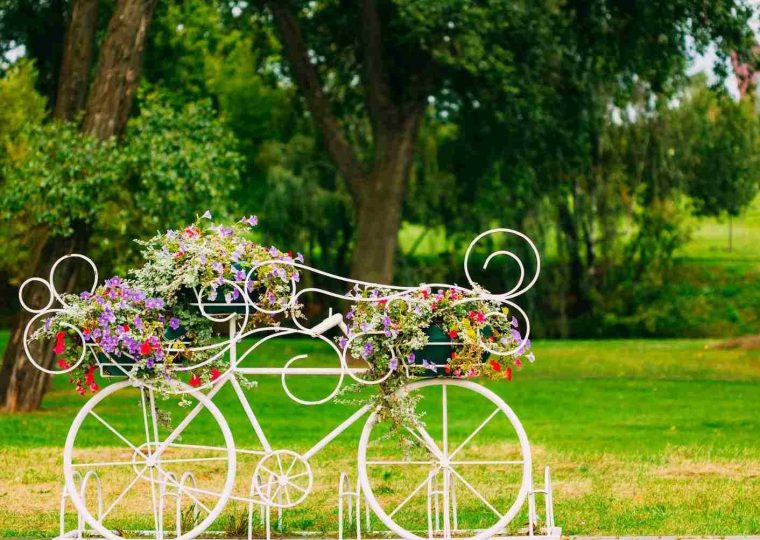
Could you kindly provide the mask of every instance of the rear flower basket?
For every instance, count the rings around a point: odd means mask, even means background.
[[[451,368],[452,360],[456,359],[457,350],[461,349],[460,345],[455,343],[456,337],[452,338],[441,326],[431,326],[424,330],[428,344],[420,349],[412,351],[413,359],[412,365],[422,368],[420,375],[426,377],[452,377],[454,372]],[[481,331],[482,339],[486,340],[492,336],[491,326],[485,325]],[[485,362],[491,354],[484,350],[481,354],[481,362]]]

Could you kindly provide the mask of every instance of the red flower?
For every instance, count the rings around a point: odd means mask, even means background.
[[[491,367],[494,371],[501,371],[502,366],[495,360],[492,360],[489,362]]]
[[[451,329],[448,334],[451,339],[455,339],[458,337],[458,333],[455,329]]]
[[[430,293],[429,292],[427,289],[422,289],[421,291],[421,295],[422,295],[424,299],[426,299],[428,298]]]
[[[195,387],[200,387],[202,383],[201,379],[197,374],[193,373],[190,378],[189,381],[190,386]]]
[[[125,333],[130,331],[130,329],[129,325],[125,324],[124,323],[121,327],[122,331],[125,332]]]
[[[380,299],[379,301],[378,299],[378,304],[382,305],[386,305],[388,301],[387,299]]]
[[[94,376],[95,366],[91,366],[87,371],[85,375],[85,381],[86,385],[90,386],[94,385]]]
[[[89,388],[93,393],[98,391],[100,389],[99,385],[93,382],[93,383],[89,385]]]
[[[456,351],[452,351],[450,356],[451,356],[452,359],[455,359],[456,357],[456,353],[457,355]]]
[[[63,353],[65,349],[65,332],[59,331],[56,335],[56,343],[53,350],[56,355],[59,355]]]
[[[509,381],[513,380],[512,379],[512,371],[511,367],[507,367],[504,377]]]
[[[57,361],[57,363],[60,369],[66,369],[70,367],[70,366],[67,361],[63,358],[59,358]]]
[[[150,354],[152,351],[152,347],[149,341],[145,340],[140,346],[140,353],[142,356],[146,356]]]
[[[450,365],[446,364],[444,368],[445,373],[448,375],[451,373],[451,369]]]
[[[211,371],[210,376],[211,374],[211,380],[213,381],[217,379],[221,376],[221,373],[219,369],[217,368],[213,368]]]

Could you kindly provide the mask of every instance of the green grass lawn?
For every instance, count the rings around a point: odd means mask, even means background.
[[[537,362],[516,373],[515,381],[489,385],[518,413],[532,444],[537,478],[544,464],[552,466],[557,520],[567,534],[616,535],[717,535],[760,534],[760,351],[710,349],[703,340],[636,341],[589,342],[546,341],[535,344]],[[60,376],[45,401],[43,411],[25,415],[0,415],[1,462],[5,465],[0,471],[0,536],[35,536],[55,533],[61,477],[61,450],[69,424],[84,402]],[[303,452],[350,414],[355,407],[333,403],[312,407],[300,407],[287,399],[277,377],[262,377],[248,395],[273,446]],[[356,479],[355,459],[361,421],[311,461],[315,471],[315,491],[302,505],[285,513],[285,531],[310,530],[328,533],[336,530],[335,488],[341,469]],[[452,393],[451,439],[461,441],[491,410],[481,401]],[[215,398],[234,432],[237,447],[258,448],[234,395],[228,391]],[[473,452],[484,455],[511,451],[508,424],[503,428],[482,431]],[[316,361],[325,364],[331,361],[308,341],[287,341],[267,356],[273,364],[300,352],[312,352]],[[104,404],[103,414],[117,422],[135,412],[136,393],[128,391]],[[85,429],[82,441],[97,456],[107,456],[119,451],[119,441]],[[510,495],[508,476],[496,478],[500,472],[486,468],[472,472],[471,482]],[[305,378],[292,386],[299,395],[314,398],[329,392],[335,378]],[[413,475],[389,473],[377,480],[388,497],[398,496],[414,482]],[[238,534],[243,505],[233,502],[214,528]],[[463,520],[486,525],[488,517],[462,497]],[[215,429],[209,418],[198,418],[197,440],[212,439]],[[241,458],[238,489],[246,490],[253,463]],[[147,525],[134,515],[124,514],[125,528]],[[426,418],[433,436],[438,422],[434,407]],[[135,421],[128,436],[139,437],[141,426]],[[429,394],[422,403],[436,404],[437,395]],[[379,444],[377,452],[393,453],[393,448]],[[517,525],[524,525],[524,516],[518,517]]]

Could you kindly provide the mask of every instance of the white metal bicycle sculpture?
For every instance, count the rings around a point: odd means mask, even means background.
[[[534,488],[531,450],[524,428],[511,408],[494,391],[471,381],[442,377],[412,379],[399,392],[419,394],[426,421],[415,429],[406,428],[419,445],[412,450],[399,448],[388,436],[371,405],[362,406],[305,451],[274,447],[254,410],[241,377],[279,375],[284,393],[299,405],[316,406],[330,402],[339,394],[347,377],[355,383],[370,385],[381,381],[361,378],[368,368],[357,366],[325,333],[336,328],[347,330],[341,315],[331,315],[315,327],[305,327],[295,317],[286,319],[294,325],[242,330],[256,311],[285,314],[305,294],[322,294],[339,300],[356,298],[316,288],[300,289],[293,281],[290,302],[278,311],[268,311],[250,300],[242,283],[229,283],[241,292],[241,301],[231,304],[204,301],[203,291],[196,291],[198,309],[212,321],[227,324],[228,337],[213,344],[214,358],[229,355],[229,368],[211,383],[197,389],[175,382],[176,399],[160,400],[150,385],[130,376],[129,368],[88,344],[78,362],[64,371],[48,370],[26,350],[30,360],[41,370],[54,374],[70,372],[88,354],[97,354],[102,369],[121,372],[127,380],[111,383],[92,397],[76,415],[66,438],[63,456],[65,482],[61,528],[67,499],[75,506],[79,521],[72,535],[95,534],[113,540],[124,538],[121,526],[126,516],[144,515],[142,537],[191,539],[208,530],[231,500],[242,503],[249,509],[249,537],[253,506],[281,511],[303,502],[315,486],[311,462],[335,439],[358,422],[365,422],[358,442],[356,491],[351,491],[346,474],[341,472],[338,489],[339,533],[343,534],[343,505],[347,503],[349,522],[353,513],[357,536],[361,534],[360,504],[365,503],[387,530],[405,539],[468,537],[477,540],[508,534],[511,523],[527,505],[528,535],[560,536],[554,522],[550,477],[546,468],[543,489]],[[536,284],[540,267],[538,250],[528,237],[512,229],[493,229],[476,237],[465,252],[465,273],[471,287],[459,289],[508,306],[522,315],[528,328],[523,339],[527,341],[531,326],[523,310],[512,300]],[[484,268],[497,256],[506,256],[516,264],[520,274],[515,286],[506,293],[493,294],[479,287],[470,276],[468,261],[476,242],[495,233],[513,234],[526,243],[535,259],[535,270],[528,280],[524,264],[513,251],[497,250],[485,259]],[[337,367],[298,367],[293,364],[306,361],[306,355],[295,355],[279,367],[247,365],[266,344],[290,336],[307,336],[336,355]],[[54,264],[48,279],[32,278],[22,285],[19,295],[24,308],[35,314],[27,328],[27,337],[42,318],[61,309],[65,299],[55,290],[55,272],[63,258]],[[234,395],[261,449],[237,447],[226,418],[214,401],[215,396]],[[290,376],[335,377],[338,381],[327,396],[311,400],[297,396],[288,382]],[[23,290],[32,283],[43,284],[51,295],[48,304],[38,309],[24,303]],[[293,261],[290,265],[353,286],[380,286],[336,276]],[[545,496],[544,526],[539,530],[536,494]],[[381,286],[394,292],[388,299],[398,298],[418,287]],[[88,480],[97,487],[97,502],[86,502]],[[237,471],[253,466],[253,473],[236,483]],[[69,255],[87,261],[95,272],[93,291],[99,281],[93,261],[81,255]],[[161,419],[166,410],[178,415],[169,426]],[[173,498],[176,511],[166,512],[168,498]],[[477,437],[485,436],[485,444],[477,445]],[[103,432],[112,440],[102,445]],[[371,525],[368,513],[364,534]],[[462,400],[452,408],[453,399]]]

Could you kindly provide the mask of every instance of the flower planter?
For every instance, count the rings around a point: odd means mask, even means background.
[[[428,377],[442,377],[451,376],[451,374],[446,374],[444,367],[450,363],[452,353],[454,353],[459,346],[449,344],[458,340],[452,339],[444,329],[439,326],[431,326],[425,329],[425,333],[428,338],[428,344],[421,349],[413,351],[415,358],[413,365],[418,366],[424,366],[423,360],[438,366],[438,370],[426,369],[421,373],[421,376]],[[486,326],[481,330],[481,334],[486,337],[490,337],[492,333],[490,326]],[[490,353],[484,351],[482,357],[482,362],[485,362]]]
[[[137,360],[124,356],[118,357],[113,355],[109,357],[102,352],[96,352],[96,356],[102,376],[107,377],[126,377],[133,367]],[[164,333],[165,340],[175,341],[180,340],[186,336],[186,330],[181,326],[176,329],[167,328]],[[183,359],[181,356],[172,361],[175,363],[181,363]],[[155,364],[160,364],[163,362],[159,361]]]

